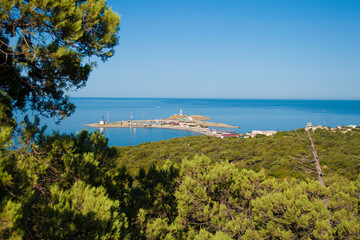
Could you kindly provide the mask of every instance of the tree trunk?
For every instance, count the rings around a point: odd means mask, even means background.
[[[314,158],[316,171],[318,181],[320,182],[322,186],[325,186],[324,179],[323,180],[323,175],[319,160],[315,146],[312,138],[310,134],[308,126],[307,128],[306,126],[305,130],[307,134],[307,137],[311,144],[311,150]]]

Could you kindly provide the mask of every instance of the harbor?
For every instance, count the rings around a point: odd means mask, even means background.
[[[239,126],[233,126],[228,124],[208,121],[210,118],[204,116],[198,115],[187,115],[183,114],[181,109],[179,114],[175,114],[166,119],[144,120],[133,120],[131,115],[131,120],[127,120],[111,122],[102,120],[98,123],[87,124],[86,126],[91,127],[103,129],[106,128],[161,128],[177,130],[194,132],[200,134],[209,136],[213,136],[221,138],[230,137],[238,137],[242,135],[232,130],[220,130],[214,128],[230,128],[232,129],[239,128]]]

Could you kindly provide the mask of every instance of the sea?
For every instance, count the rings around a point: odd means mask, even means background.
[[[178,137],[184,137],[198,134],[190,132],[170,129],[140,128],[120,128],[98,129],[85,126],[90,123],[97,123],[103,119],[110,122],[126,120],[130,120],[132,115],[133,120],[154,119],[163,119],[175,114],[179,114],[180,110],[187,115],[201,115],[211,118],[211,121],[229,124],[240,128],[225,130],[233,130],[239,133],[246,133],[255,130],[267,130],[286,131],[305,127],[310,122],[314,125],[318,125],[335,127],[339,125],[360,125],[360,100],[275,100],[253,99],[193,99],[163,98],[70,98],[77,107],[75,113],[57,125],[55,119],[42,119],[42,124],[47,124],[47,133],[51,134],[54,130],[63,133],[79,132],[83,129],[90,131],[101,131],[109,141],[109,146],[134,146],[146,142],[160,141]]]

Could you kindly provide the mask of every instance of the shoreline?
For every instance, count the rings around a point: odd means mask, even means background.
[[[158,119],[156,120],[141,120],[125,121],[109,123],[107,124],[103,123],[99,123],[85,124],[85,126],[96,128],[149,128],[168,129],[184,131],[187,131],[209,136],[222,137],[227,134],[224,130],[212,130],[208,127],[229,128],[239,128],[238,126],[234,126],[222,123],[211,122],[203,121],[196,120],[190,123],[181,123],[177,121],[171,121],[167,119]],[[241,135],[238,133],[233,133],[232,136],[236,135],[237,137]]]
[[[164,125],[156,124],[152,124],[152,126],[145,126],[142,124],[137,124],[139,123],[143,123],[148,122],[145,120],[141,120],[137,121],[133,121],[133,125],[135,123],[136,125],[129,126],[131,125],[127,123],[124,124],[117,122],[107,124],[93,123],[89,124],[85,124],[85,126],[99,128],[117,128],[136,127],[148,127],[159,128],[163,128]],[[210,127],[229,128],[241,128],[238,126],[234,126],[222,123],[216,123],[200,121],[199,122],[195,122],[194,126],[198,126],[202,125],[206,127]],[[171,128],[177,128],[176,126],[166,125]],[[154,121],[156,120],[151,120]]]

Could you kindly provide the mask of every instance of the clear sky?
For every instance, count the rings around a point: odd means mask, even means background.
[[[114,57],[105,63],[99,62],[99,66],[93,71],[86,87],[70,94],[75,97],[139,97],[212,98],[331,99],[360,99],[360,0],[300,0],[288,0],[284,1],[270,0],[183,0],[179,1],[163,0],[108,0],[108,4],[121,16],[120,40]]]

